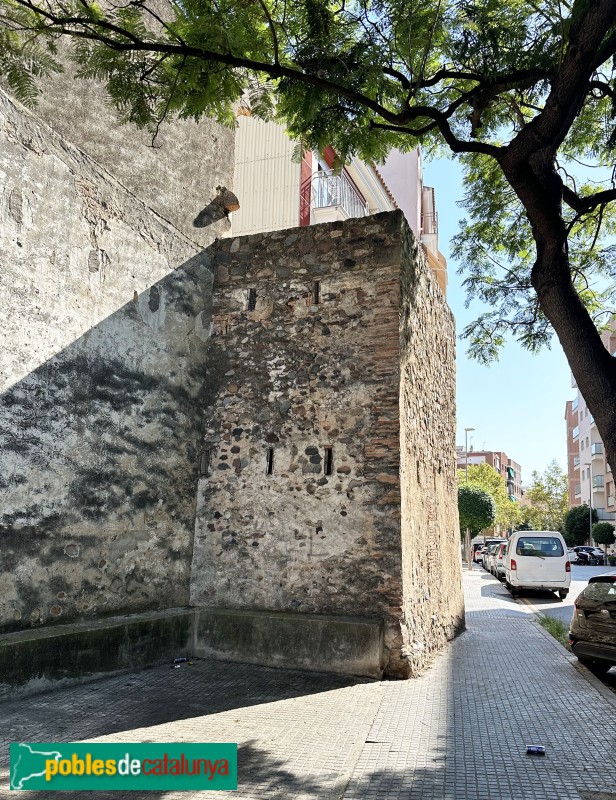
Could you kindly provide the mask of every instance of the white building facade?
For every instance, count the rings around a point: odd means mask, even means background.
[[[241,113],[235,141],[234,191],[239,200],[240,210],[232,214],[232,235],[237,236],[365,216],[401,208],[415,235],[422,244],[429,263],[445,295],[447,282],[446,261],[438,249],[438,228],[433,188],[424,186],[421,154],[419,147],[408,153],[392,151],[383,167],[377,167],[355,158],[341,170],[337,168],[335,151],[329,146],[322,155],[308,151],[302,153],[301,162],[297,157],[297,143],[288,137],[283,126],[274,122],[266,122]]]

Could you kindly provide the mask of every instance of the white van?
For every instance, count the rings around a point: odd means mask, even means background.
[[[569,591],[571,580],[571,567],[568,554],[568,549],[561,534],[553,531],[519,531],[512,534],[503,560],[506,587],[514,594],[521,589],[546,589],[558,592],[559,598],[564,599]]]

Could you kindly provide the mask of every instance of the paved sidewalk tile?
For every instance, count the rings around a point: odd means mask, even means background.
[[[616,792],[616,699],[587,672],[576,668],[561,646],[541,628],[527,608],[515,602],[500,583],[480,570],[464,574],[468,629],[438,658],[429,671],[417,680],[387,685],[383,700],[343,800],[450,798],[454,800],[527,800],[580,800],[579,790]],[[546,747],[546,757],[526,756],[526,744],[540,744]]]
[[[464,573],[468,630],[447,648],[421,678],[399,682],[379,682],[202,660],[176,671],[163,666],[0,705],[0,731],[4,740],[0,755],[0,797],[28,800],[61,800],[57,792],[8,792],[8,741],[76,741],[86,739],[121,741],[237,741],[239,746],[239,790],[231,796],[247,800],[441,800],[581,800],[581,792],[616,793],[616,698],[538,625],[528,607],[514,601],[500,584],[481,570]],[[94,800],[155,800],[191,800],[230,797],[227,792],[83,792],[76,795]],[[546,757],[529,757],[524,752],[528,743],[545,745]]]

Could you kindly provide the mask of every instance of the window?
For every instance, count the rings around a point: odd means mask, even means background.
[[[271,447],[267,448],[266,467],[266,475],[273,475],[274,463],[274,449]]]
[[[583,598],[601,603],[609,600],[613,602],[616,597],[616,583],[612,581],[599,582],[589,583],[587,587],[583,590]]]
[[[550,557],[560,557],[564,555],[564,552],[561,541],[555,537],[544,536],[546,537],[519,537],[516,548],[516,554],[524,556],[534,556],[543,558]]]
[[[211,449],[206,449],[200,454],[199,465],[199,472],[200,476],[206,477],[210,477],[211,463],[211,459],[212,453]]]
[[[325,452],[324,471],[325,475],[332,475],[333,469],[333,447],[325,447]]]
[[[584,440],[581,440],[580,443],[580,451],[583,451],[584,449]]]
[[[247,310],[251,312],[255,310],[256,306],[257,294],[256,288],[249,289],[248,297]]]

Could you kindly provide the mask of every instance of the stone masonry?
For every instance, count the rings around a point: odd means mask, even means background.
[[[222,241],[217,244],[212,336],[208,353],[206,427],[202,452],[191,590],[192,605],[378,618],[385,621],[385,675],[400,678],[416,672],[463,625],[454,469],[454,336],[452,316],[399,211],[362,219]]]
[[[376,669],[391,678],[417,674],[463,625],[463,616],[454,470],[454,331],[451,313],[400,212],[338,223],[219,241],[203,250],[183,232],[189,229],[184,211],[177,211],[178,229],[140,197],[143,172],[132,192],[87,155],[0,92],[0,287],[2,292],[0,376],[0,632],[18,631],[43,625],[193,606],[199,636],[209,623],[259,613],[260,631],[279,623],[300,642],[306,629],[320,639],[344,662],[348,642],[333,631],[362,630],[377,648]],[[213,170],[204,194],[214,194],[226,165]],[[206,239],[226,231],[225,219],[209,226]],[[182,191],[177,183],[163,203],[172,205]]]

